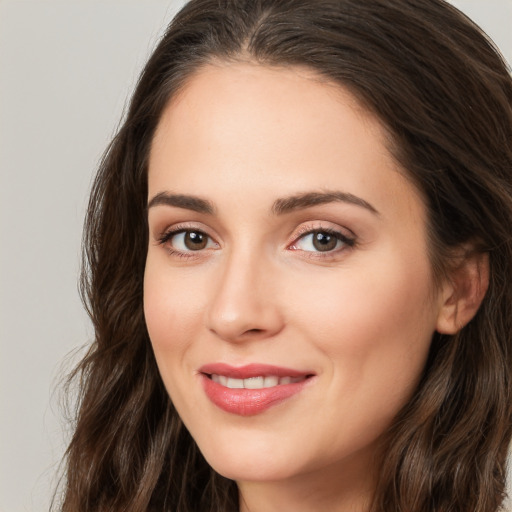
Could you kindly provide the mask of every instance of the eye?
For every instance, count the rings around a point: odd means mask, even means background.
[[[187,230],[179,229],[181,230],[171,231],[163,235],[159,241],[162,244],[169,244],[172,249],[179,252],[183,252],[200,251],[204,249],[214,248],[218,246],[207,234],[201,231],[191,229]]]
[[[330,230],[313,230],[299,237],[292,248],[308,252],[333,252],[345,246],[350,246],[354,245],[354,240],[349,238],[338,232]]]

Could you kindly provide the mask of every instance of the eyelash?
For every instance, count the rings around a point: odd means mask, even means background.
[[[317,233],[326,234],[334,237],[343,244],[343,247],[333,250],[323,252],[321,251],[303,251],[307,256],[308,258],[325,259],[334,257],[340,253],[352,248],[356,245],[356,238],[354,235],[348,236],[340,231],[330,228],[319,226],[314,227],[309,225],[301,228],[294,236],[294,241],[288,246],[295,250],[300,250],[293,247],[302,239],[304,239],[308,236]]]
[[[314,227],[310,225],[302,227],[294,236],[294,241],[286,246],[292,250],[301,250],[294,247],[299,241],[309,235],[320,233],[326,234],[334,237],[345,246],[336,250],[321,252],[323,251],[302,251],[309,258],[325,259],[352,248],[356,245],[356,236],[348,236],[337,230],[330,228],[325,228],[320,226]],[[165,246],[170,241],[179,234],[190,232],[201,234],[211,240],[213,239],[202,230],[189,226],[177,226],[164,232],[157,239],[159,245]],[[168,245],[166,249],[171,256],[187,259],[197,257],[202,250],[195,251],[191,250],[186,252],[177,250]]]
[[[173,228],[163,232],[157,239],[158,244],[166,247],[166,249],[171,256],[176,257],[183,259],[188,259],[193,258],[198,256],[199,251],[189,251],[185,252],[174,249],[170,245],[166,246],[167,243],[173,239],[176,236],[182,233],[192,232],[201,234],[209,239],[212,239],[209,235],[202,230],[189,226],[175,226]]]

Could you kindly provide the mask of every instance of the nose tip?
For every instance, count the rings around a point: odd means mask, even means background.
[[[220,276],[216,291],[209,306],[206,322],[209,330],[224,341],[235,342],[259,339],[274,336],[283,328],[283,319],[276,301],[276,295],[269,275],[261,276],[261,266],[255,269],[246,264],[238,267],[231,266]]]
[[[266,337],[274,334],[279,330],[270,326],[268,322],[264,322],[261,317],[252,319],[242,317],[233,315],[221,315],[213,317],[210,323],[210,330],[217,336],[226,341],[233,342],[242,341],[250,339],[256,339],[259,337]],[[268,324],[263,327],[264,323]]]
[[[273,305],[268,303],[259,304],[256,296],[246,297],[242,300],[237,300],[234,295],[230,297],[224,295],[221,300],[217,300],[209,315],[209,327],[210,331],[220,338],[226,341],[233,342],[270,337],[278,333],[283,325],[280,316],[277,311],[273,309]]]

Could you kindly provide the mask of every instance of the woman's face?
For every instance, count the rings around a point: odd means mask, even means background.
[[[387,149],[385,135],[380,123],[360,106],[351,94],[303,69],[280,69],[240,63],[204,67],[165,109],[152,146],[149,167],[149,239],[144,288],[144,307],[148,330],[162,378],[176,408],[209,463],[222,474],[239,482],[284,480],[305,475],[339,472],[367,475],[379,438],[418,385],[441,307],[441,291],[434,290],[426,237],[425,207],[417,190],[404,176]]]

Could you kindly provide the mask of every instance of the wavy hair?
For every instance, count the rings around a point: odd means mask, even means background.
[[[191,0],[174,19],[143,70],[124,121],[103,158],[93,186],[85,224],[82,294],[95,329],[95,341],[70,378],[80,386],[73,435],[66,457],[66,474],[61,507],[62,512],[208,512],[238,511],[237,485],[209,467],[182,423],[160,380],[143,317],[143,278],[148,239],[146,206],[148,157],[152,138],[164,107],[201,67],[215,60],[227,61],[248,60],[267,66],[304,66],[351,91],[389,130],[391,150],[425,198],[428,211],[430,257],[436,276],[443,276],[450,263],[450,250],[470,241],[489,254],[490,280],[488,291],[474,319],[454,336],[434,334],[425,371],[417,390],[387,432],[386,456],[380,471],[371,512],[497,512],[504,497],[507,450],[511,436],[512,302],[512,82],[509,70],[494,45],[477,26],[455,8],[441,0]]]

